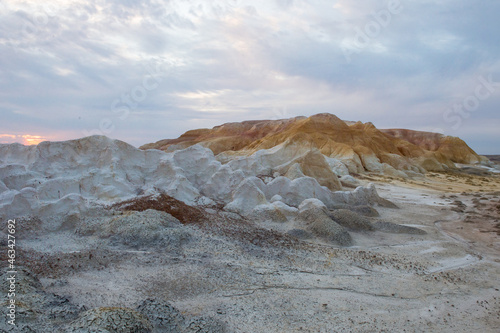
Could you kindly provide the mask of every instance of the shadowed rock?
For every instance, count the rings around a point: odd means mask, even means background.
[[[374,208],[368,205],[361,205],[355,206],[343,204],[342,205],[338,204],[340,205],[334,205],[330,207],[331,210],[344,209],[346,209],[359,214],[369,217],[376,217],[380,216],[379,212]]]
[[[359,231],[363,230],[368,231],[373,230],[374,228],[369,220],[365,217],[349,210],[343,209],[339,209],[337,210],[329,211],[328,215],[336,222],[341,225],[349,229]]]
[[[329,241],[334,242],[342,246],[348,246],[352,245],[352,239],[346,229],[334,221],[328,216],[328,212],[325,205],[317,199],[306,199],[299,207],[299,213],[298,217],[299,222],[305,225],[309,231],[313,233],[316,236]]]

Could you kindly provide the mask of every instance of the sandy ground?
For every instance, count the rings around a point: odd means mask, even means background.
[[[283,226],[271,222],[257,226],[266,231],[260,239],[249,240],[242,237],[232,237],[224,231],[225,226],[214,223],[211,227],[185,226],[193,238],[178,250],[133,249],[91,236],[85,237],[77,236],[71,228],[51,234],[25,238],[21,244],[28,266],[39,276],[45,291],[66,297],[74,304],[88,308],[103,306],[124,306],[133,307],[147,297],[170,301],[185,315],[207,315],[226,323],[229,332],[496,332],[500,326],[500,273],[499,198],[500,184],[498,176],[486,176],[432,173],[427,178],[403,181],[367,175],[362,181],[374,181],[380,195],[396,203],[401,209],[376,207],[380,214],[377,219],[416,227],[426,231],[425,235],[394,234],[379,232],[350,232],[356,245],[346,249],[318,241],[290,241],[278,237],[272,241],[265,239]],[[252,227],[241,225],[232,229],[240,236],[252,232]]]

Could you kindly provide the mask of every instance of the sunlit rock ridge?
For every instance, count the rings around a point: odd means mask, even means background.
[[[348,173],[377,172],[394,176],[405,177],[428,171],[441,171],[456,167],[454,163],[474,164],[478,163],[489,164],[488,160],[476,153],[461,139],[440,134],[402,129],[378,129],[371,123],[344,121],[332,114],[325,113],[306,117],[300,117],[278,120],[247,121],[239,123],[229,123],[209,129],[200,129],[188,131],[177,139],[163,140],[142,146],[143,150],[152,148],[168,151],[173,151],[198,144],[211,149],[220,161],[225,162],[236,159],[240,156],[249,156],[263,149],[272,149],[286,151],[287,160],[295,159],[306,154],[322,154],[335,173],[342,176]],[[310,167],[302,164],[302,172]],[[320,163],[318,158],[313,164]],[[293,172],[298,172],[297,167]]]

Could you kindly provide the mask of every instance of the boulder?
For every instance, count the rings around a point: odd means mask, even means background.
[[[342,176],[340,179],[341,184],[346,187],[350,187],[355,188],[359,186],[360,184],[359,180],[358,180],[350,175],[344,175],[346,176]]]
[[[397,178],[401,178],[405,179],[408,178],[408,175],[404,172],[400,170],[397,170],[389,164],[383,163],[382,166],[382,174],[386,176]]]
[[[338,203],[342,203],[354,206],[361,205],[379,205],[383,207],[392,208],[399,208],[395,204],[390,201],[379,196],[373,183],[371,183],[366,186],[361,186],[357,187],[354,191],[339,191],[335,192],[332,196],[334,202]]]
[[[193,186],[193,185],[184,175],[180,174],[176,174],[171,180],[170,178],[170,183],[162,188],[157,188],[168,195],[180,200],[189,205],[195,205],[198,199],[201,195],[197,188]]]
[[[338,176],[345,176],[349,175],[349,170],[347,166],[339,159],[330,157],[325,157],[325,159],[333,173],[334,173]]]
[[[281,211],[279,207],[278,207],[273,204],[266,204],[264,205],[260,205],[256,206],[248,216],[249,219],[253,221],[266,222],[272,222],[283,223],[288,221],[287,216]]]
[[[277,194],[273,196],[272,197],[270,200],[271,203],[273,203],[277,201],[283,202],[283,198],[279,195]]]
[[[282,213],[289,219],[296,216],[298,212],[298,209],[287,205],[281,201],[275,201],[270,204]]]
[[[309,210],[320,210],[326,213],[328,212],[328,210],[326,206],[321,200],[314,198],[308,198],[310,199],[303,200],[300,204],[298,208],[299,212],[303,212]]]
[[[358,146],[357,146],[353,148],[356,152],[360,158],[364,168],[367,171],[373,172],[377,172],[379,173],[383,171],[382,163],[372,150],[366,147]]]

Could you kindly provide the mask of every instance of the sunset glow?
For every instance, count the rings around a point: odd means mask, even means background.
[[[26,134],[22,135],[4,134],[0,134],[0,143],[4,144],[15,143],[15,142],[20,143],[26,145],[36,145],[40,143],[40,142],[47,141],[50,139],[48,138],[43,136]]]

